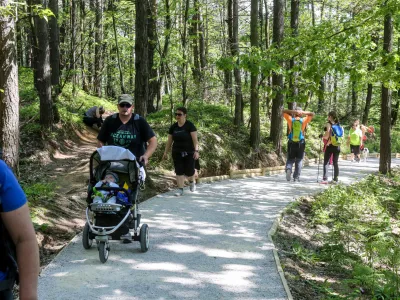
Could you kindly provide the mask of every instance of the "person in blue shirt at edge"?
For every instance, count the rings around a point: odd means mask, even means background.
[[[315,114],[316,113],[305,111],[301,111],[303,110],[298,106],[293,110],[284,109],[282,112],[283,116],[288,124],[289,135],[288,136],[288,152],[286,165],[285,169],[287,181],[290,181],[292,173],[293,163],[295,164],[295,169],[293,175],[293,180],[298,182],[300,177],[305,148],[305,135],[304,135],[307,124],[311,121]]]
[[[6,165],[4,161],[0,160],[0,220],[1,230],[5,229],[8,233],[15,245],[16,249],[17,262],[19,273],[19,299],[24,300],[33,300],[38,299],[37,292],[38,277],[40,268],[38,244],[28,208],[26,197],[16,178],[10,168]],[[5,257],[0,257],[0,287],[3,281],[3,287],[0,291],[0,299],[5,300],[12,300],[13,296],[12,287],[3,289],[5,284],[9,280],[10,270],[8,265],[7,267]],[[0,248],[1,256],[6,255],[4,236],[2,231],[0,241]]]

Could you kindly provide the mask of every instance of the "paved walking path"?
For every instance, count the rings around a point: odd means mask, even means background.
[[[284,174],[236,180],[229,180],[199,185],[195,194],[185,189],[184,197],[177,198],[170,192],[150,199],[141,205],[142,222],[150,225],[150,250],[146,253],[140,253],[140,243],[125,244],[112,242],[108,261],[104,264],[100,263],[96,246],[89,250],[83,250],[80,234],[42,271],[39,283],[39,300],[68,299],[208,299],[253,299],[287,299],[273,256],[273,243],[268,240],[267,233],[283,208],[300,195],[313,194],[329,186],[316,183],[317,166],[304,167],[301,177],[301,183],[287,183]],[[340,181],[346,184],[351,183],[367,174],[378,170],[378,159],[372,159],[367,163],[353,163],[345,161],[340,162]],[[400,165],[400,160],[393,159],[392,165]]]

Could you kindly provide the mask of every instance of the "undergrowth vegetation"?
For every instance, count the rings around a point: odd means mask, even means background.
[[[312,240],[318,241],[317,246],[313,243],[297,236],[286,242],[292,245],[291,249],[286,249],[296,264],[308,270],[294,276],[286,276],[292,280],[301,280],[310,286],[318,296],[312,299],[400,299],[400,169],[393,171],[393,177],[386,177],[378,175],[370,175],[360,182],[349,186],[335,186],[318,195],[312,201],[306,201],[306,205],[311,207],[306,210],[307,227],[314,230]],[[315,269],[324,270],[323,279],[314,280],[304,274],[308,272],[313,273]],[[300,202],[286,212],[290,214],[295,214],[304,203]],[[313,274],[320,278],[322,274]]]

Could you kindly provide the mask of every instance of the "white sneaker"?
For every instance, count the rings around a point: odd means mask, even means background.
[[[193,192],[196,190],[196,185],[195,181],[191,181],[193,182],[190,182],[190,191]]]
[[[184,188],[179,188],[177,192],[176,191],[175,196],[180,197],[178,196],[182,196],[184,192],[183,189]]]

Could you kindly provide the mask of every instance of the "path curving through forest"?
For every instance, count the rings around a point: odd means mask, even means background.
[[[150,225],[150,250],[146,253],[141,253],[139,243],[125,244],[113,241],[109,258],[105,264],[100,263],[96,246],[89,250],[83,250],[80,235],[76,236],[68,246],[42,271],[39,282],[39,299],[208,299],[287,299],[273,256],[273,243],[268,239],[267,234],[277,216],[296,197],[315,193],[329,187],[316,182],[317,166],[303,168],[301,183],[287,183],[283,174],[278,175],[235,180],[228,180],[207,184],[200,184],[195,194],[185,190],[184,196],[177,198],[170,192],[153,197],[141,205],[142,221]],[[371,159],[366,163],[340,162],[340,181],[345,184],[349,184],[369,174],[378,170],[378,159]],[[400,159],[393,159],[392,165],[400,165]]]

